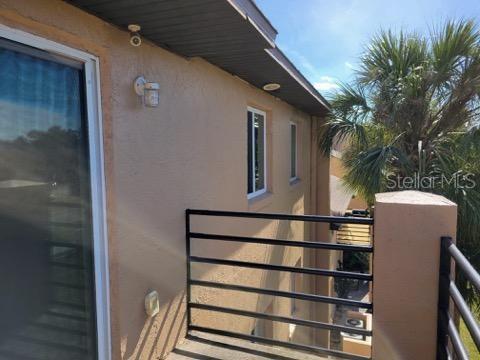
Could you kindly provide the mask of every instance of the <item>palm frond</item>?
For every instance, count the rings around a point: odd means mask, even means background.
[[[425,64],[429,59],[427,41],[422,37],[416,34],[409,34],[402,32],[395,34],[391,31],[382,31],[373,38],[364,55],[362,56],[360,69],[358,72],[358,82],[366,86],[370,86],[391,81],[395,81],[408,75],[415,69]]]
[[[344,156],[344,164],[348,172],[344,178],[345,184],[348,188],[364,197],[369,203],[373,203],[375,193],[386,191],[387,183],[389,174],[396,172],[409,172],[411,168],[410,162],[408,158],[401,149],[396,144],[400,137],[398,137],[387,144],[381,144],[374,146],[365,146],[364,149],[359,151],[359,147],[350,149]]]
[[[366,137],[363,124],[368,121],[371,110],[368,104],[368,101],[362,88],[355,88],[345,84],[341,84],[341,90],[332,98],[330,102],[332,110],[326,120],[325,124],[320,128],[319,138],[319,145],[324,154],[328,155],[336,143],[341,143],[347,141],[365,143]]]
[[[430,39],[415,33],[382,31],[374,37],[360,60],[360,66],[352,86],[344,85],[332,100],[332,112],[321,132],[319,142],[321,148],[326,154],[337,141],[348,143],[343,158],[347,173],[344,179],[347,186],[372,203],[375,192],[398,190],[390,181],[392,175],[397,179],[417,175],[445,179],[429,188],[417,183],[420,190],[441,194],[458,204],[458,245],[476,268],[480,268],[480,30],[473,20],[449,21],[430,33]],[[480,305],[480,294],[474,293],[471,286],[464,280],[461,290],[468,298],[471,304]]]
[[[478,46],[480,39],[480,34],[474,21],[472,20],[461,20],[457,21],[449,21],[442,27],[433,30],[431,34],[432,44],[433,66],[437,76],[437,82],[441,83],[452,77],[464,59],[472,55]]]

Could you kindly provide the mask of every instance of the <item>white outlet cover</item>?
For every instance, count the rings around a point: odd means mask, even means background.
[[[154,290],[154,291],[149,292],[145,297],[145,309],[146,313],[149,317],[153,317],[159,313],[159,299],[158,292]]]

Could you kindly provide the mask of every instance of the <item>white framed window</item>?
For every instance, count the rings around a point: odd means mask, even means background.
[[[298,177],[298,143],[297,139],[298,133],[297,128],[298,128],[296,123],[290,122],[290,181],[295,181]]]
[[[249,199],[262,194],[266,192],[267,185],[266,140],[266,113],[254,108],[248,107],[247,110],[247,162],[248,166],[247,173],[247,197]]]

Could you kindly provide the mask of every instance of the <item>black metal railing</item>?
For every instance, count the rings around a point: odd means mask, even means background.
[[[187,286],[187,321],[188,331],[192,330],[277,346],[329,356],[336,356],[343,359],[364,360],[370,358],[337,350],[316,346],[276,340],[270,338],[201,326],[192,323],[192,310],[197,309],[278,322],[292,324],[330,331],[341,331],[364,336],[372,336],[371,330],[278,315],[249,311],[193,302],[191,293],[193,286],[239,291],[329,304],[352,306],[373,311],[373,303],[321,295],[277,290],[201,280],[192,278],[191,263],[198,263],[247,268],[277,271],[369,281],[373,281],[373,275],[353,272],[313,268],[301,268],[288,266],[196,256],[191,253],[191,239],[204,239],[218,241],[293,247],[330,250],[351,251],[373,253],[373,246],[361,246],[321,242],[285,240],[217,234],[191,232],[191,216],[204,216],[297,221],[318,223],[357,224],[373,225],[373,218],[296,215],[203,210],[186,209]]]
[[[476,360],[480,354],[480,327],[469,307],[456,285],[451,272],[453,258],[455,266],[455,271],[461,271],[470,284],[480,291],[480,275],[473,267],[453,242],[451,237],[441,237],[441,243],[440,266],[438,312],[438,323],[437,332],[438,340],[437,359],[441,360],[448,359],[455,359],[466,360],[475,358]],[[450,297],[453,301],[454,307],[465,323],[467,329],[477,348],[477,356],[468,353],[457,328],[455,316],[451,314],[452,305],[450,302]]]

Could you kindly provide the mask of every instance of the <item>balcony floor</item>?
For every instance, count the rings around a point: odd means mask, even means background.
[[[247,341],[197,332],[192,332],[183,343],[178,346],[165,360],[265,360],[269,359],[280,360],[323,360],[328,358],[308,354],[293,350],[254,343]]]

